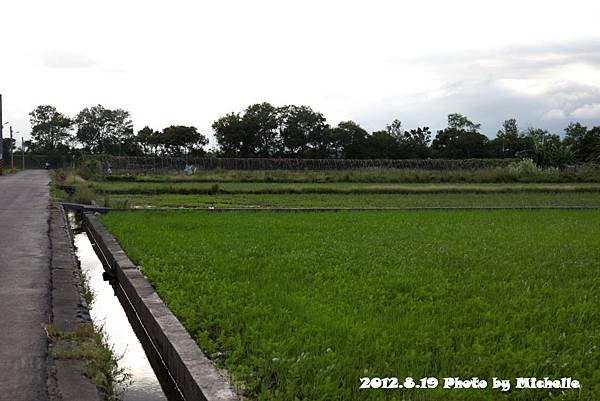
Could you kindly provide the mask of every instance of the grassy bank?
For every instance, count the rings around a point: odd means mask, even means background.
[[[400,399],[427,400],[477,400],[484,399],[543,400],[556,396],[568,400],[588,400],[600,398],[600,308],[600,264],[600,213],[596,211],[503,211],[497,212],[390,212],[259,214],[240,213],[212,214],[193,212],[113,212],[101,218],[136,263],[140,264],[156,289],[209,356],[244,382],[249,397],[262,400],[317,400]],[[458,375],[465,378],[570,376],[582,381],[581,393],[575,391],[521,390],[501,393],[496,390],[359,390],[359,377],[441,377]]]
[[[524,192],[520,193],[451,193],[427,194],[273,194],[250,194],[188,195],[171,194],[151,195],[135,195],[131,194],[100,197],[100,203],[104,204],[105,199],[108,205],[126,205],[130,207],[194,207],[201,208],[214,207],[218,208],[227,207],[233,208],[240,207],[248,208],[289,207],[312,208],[371,208],[404,207],[523,207],[546,206],[600,206],[600,192],[564,192],[560,193],[546,192]]]
[[[600,193],[600,183],[585,183],[551,184],[529,183],[493,184],[411,184],[378,183],[374,184],[341,182],[337,183],[242,183],[238,182],[215,184],[199,182],[172,183],[152,182],[96,182],[88,183],[97,193],[122,194],[147,194],[151,195],[166,194],[398,194],[427,193],[431,194],[442,193],[501,193],[524,192],[596,192]]]
[[[541,169],[522,162],[511,167],[501,167],[471,170],[437,170],[385,169],[329,170],[321,171],[233,170],[200,170],[192,175],[186,175],[179,173],[155,175],[151,174],[143,175],[114,175],[109,177],[104,175],[97,175],[95,179],[101,179],[109,181],[166,182],[209,182],[213,183],[236,182],[322,183],[335,182],[378,183],[455,183],[468,182],[472,183],[519,182],[600,182],[600,167],[591,166],[566,169]]]
[[[51,194],[56,200],[121,208],[134,207],[346,207],[353,208],[376,207],[437,207],[492,206],[506,207],[543,206],[597,206],[600,202],[600,183],[421,183],[315,182],[204,182],[189,180],[178,181],[178,177],[160,176],[153,180],[146,181],[129,177],[130,181],[101,181],[85,180],[74,172],[58,171],[52,173]]]

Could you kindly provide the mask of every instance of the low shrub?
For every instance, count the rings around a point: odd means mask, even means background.
[[[535,176],[543,171],[540,167],[538,167],[532,159],[524,159],[508,166],[508,172],[510,176],[516,179],[527,177]]]
[[[75,203],[92,205],[97,197],[96,196],[93,190],[89,188],[87,184],[83,182],[79,182],[75,184],[75,190],[73,194],[69,196],[69,201]]]
[[[76,170],[77,174],[84,179],[89,179],[98,174],[102,172],[102,164],[99,160],[90,158],[85,158],[80,161]]]

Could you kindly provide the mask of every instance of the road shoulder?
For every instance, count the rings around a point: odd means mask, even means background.
[[[51,324],[47,326],[47,331],[52,338],[52,333],[75,333],[83,327],[91,325],[88,307],[82,295],[82,289],[78,265],[75,256],[65,214],[61,206],[53,203],[50,210],[49,233],[51,246],[52,312]],[[75,346],[74,341],[66,336],[55,336],[62,337],[50,342],[48,357],[48,392],[51,401],[68,401],[72,400],[87,401],[97,401],[101,399],[99,392],[89,378],[84,375],[84,368],[81,361],[63,356],[73,352]]]

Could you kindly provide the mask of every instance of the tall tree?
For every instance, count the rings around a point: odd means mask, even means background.
[[[35,150],[43,152],[53,152],[66,148],[72,139],[71,128],[72,130],[73,121],[58,111],[54,106],[46,105],[41,105],[36,107],[33,111],[29,113],[32,129],[31,134]]]
[[[320,113],[313,111],[309,106],[299,106],[289,105],[278,108],[277,112],[280,130],[281,143],[282,147],[281,152],[287,156],[298,157],[312,157],[318,155],[324,155],[323,150],[327,147],[324,143],[324,136],[328,127],[325,117]]]
[[[399,143],[397,138],[386,130],[382,130],[374,132],[366,138],[365,144],[367,157],[375,159],[393,159],[398,158],[399,152]]]
[[[523,154],[532,158],[536,164],[543,166],[561,166],[575,161],[575,153],[570,145],[563,143],[558,135],[552,134],[546,130],[538,128],[530,127],[524,131],[524,135],[529,144],[529,149]]]
[[[406,153],[408,158],[426,158],[430,156],[429,145],[431,141],[431,132],[429,127],[417,127],[416,129],[412,129],[404,132],[404,135],[401,141],[401,147]]]
[[[428,146],[431,139],[431,133],[428,127],[418,128],[410,130],[403,130],[401,122],[396,118],[392,123],[386,126],[386,131],[397,140],[397,152],[395,157],[404,159],[415,158],[426,158],[429,154]]]
[[[572,147],[578,161],[589,161],[593,150],[593,144],[595,141],[594,136],[592,131],[587,129],[587,127],[580,124],[579,122],[575,123],[571,122],[565,130],[565,134],[564,143]]]
[[[342,121],[335,128],[331,129],[331,147],[330,151],[334,157],[351,159],[355,158],[359,159],[369,157],[365,146],[369,133],[353,121]]]
[[[156,131],[145,125],[138,133],[136,138],[138,143],[141,147],[144,154],[152,154],[156,155],[158,147],[160,144],[159,132]]]
[[[600,163],[600,126],[596,126],[588,131],[588,139],[586,142],[587,149],[589,149],[588,156],[586,160],[591,162]]]
[[[529,145],[523,133],[519,131],[516,119],[512,118],[504,121],[501,128],[497,133],[496,138],[495,138],[489,142],[489,154],[493,157],[515,157],[528,149]]]
[[[120,109],[113,110],[105,108],[100,105],[84,108],[77,116],[75,120],[77,127],[76,138],[84,147],[88,151],[94,153],[129,154],[136,152],[136,145],[133,130],[133,124],[127,111]]]
[[[229,157],[249,157],[253,156],[256,145],[256,140],[255,136],[247,133],[244,126],[242,119],[239,113],[230,113],[214,121],[212,125],[213,130],[222,155]]]
[[[465,116],[458,113],[448,114],[448,128],[452,128],[461,131],[472,132],[476,132],[481,128],[481,124],[472,122]]]
[[[255,139],[254,142],[255,146],[254,153],[260,157],[269,157],[275,155],[280,147],[278,132],[279,123],[278,122],[278,113],[276,108],[269,103],[265,102],[264,103],[256,104],[249,106],[245,111],[242,120],[244,131],[249,135],[253,135]]]
[[[203,135],[197,131],[196,127],[190,126],[175,126],[173,125],[164,129],[161,137],[166,149],[173,155],[189,155],[193,153],[202,154],[203,152],[202,147],[208,144],[208,139]]]
[[[242,115],[236,113],[232,113],[220,118],[213,123],[212,127],[215,132],[215,136],[223,155],[241,157],[269,157],[275,155],[281,148],[280,139],[278,133],[279,122],[277,110],[274,106],[266,102],[248,106]]]
[[[402,124],[400,120],[396,119],[394,119],[391,123],[386,126],[386,129],[387,133],[399,140],[403,139],[405,131],[402,126]]]
[[[439,130],[431,146],[435,156],[443,158],[465,159],[470,158],[481,158],[486,156],[486,148],[489,140],[486,136],[479,133],[480,124],[473,123],[466,117],[460,114],[450,114],[448,117],[448,127],[443,130]]]

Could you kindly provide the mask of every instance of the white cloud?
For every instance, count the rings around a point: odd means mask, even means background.
[[[584,119],[596,119],[600,120],[600,103],[593,103],[591,104],[586,104],[578,108],[571,113],[572,117]]]
[[[532,78],[533,79],[520,79],[508,78],[498,80],[498,83],[506,88],[511,90],[519,94],[528,95],[539,95],[544,93],[550,90],[553,86],[553,82],[549,80]]]
[[[564,111],[560,109],[553,109],[544,113],[541,118],[544,120],[552,120],[563,119],[567,116],[566,115]]]
[[[354,119],[372,129],[379,129],[392,119],[412,115],[419,124],[442,124],[449,112],[475,113],[472,119],[494,121],[493,132],[505,114],[529,118],[534,125],[547,110],[574,110],[585,104],[599,103],[600,69],[599,42],[600,2],[589,0],[555,1],[529,0],[483,1],[461,0],[450,2],[424,0],[419,2],[342,0],[290,2],[272,0],[208,2],[141,0],[91,2],[67,0],[23,0],[3,3],[0,36],[6,38],[0,58],[0,90],[3,94],[6,116],[11,122],[22,121],[19,131],[28,133],[27,113],[39,104],[52,104],[65,113],[75,114],[83,107],[100,103],[108,107],[121,107],[131,111],[137,130],[147,124],[158,130],[172,123],[193,124],[206,134],[215,118],[255,102],[269,101],[275,104],[307,104],[324,113],[332,124],[344,119]]]
[[[41,53],[41,59],[44,66],[50,68],[87,68],[95,66],[98,63],[84,54],[72,51],[54,50],[50,51],[46,50]]]

